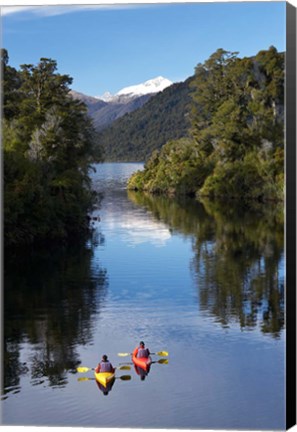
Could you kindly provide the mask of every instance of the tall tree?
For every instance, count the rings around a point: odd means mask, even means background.
[[[279,53],[273,46],[266,51],[260,51],[255,57],[239,59],[236,52],[228,52],[222,49],[217,50],[204,64],[198,64],[191,84],[192,90],[191,131],[192,139],[187,141],[187,152],[183,152],[185,141],[168,142],[161,150],[159,155],[154,155],[154,161],[158,160],[158,164],[154,163],[153,170],[148,162],[145,171],[134,176],[130,183],[130,187],[141,188],[153,191],[185,191],[192,194],[195,189],[197,194],[215,197],[228,197],[245,199],[283,199],[284,165],[284,53]],[[188,172],[190,167],[191,174],[183,177],[180,172]],[[181,154],[182,158],[183,171],[181,169]],[[192,154],[190,161],[187,154]]]
[[[19,74],[15,68],[9,66],[9,57],[7,49],[1,49],[1,86],[3,94],[3,101],[2,99],[3,107],[3,113],[5,118],[11,119],[19,113],[19,107],[20,95],[18,91],[21,85],[21,78]]]
[[[8,89],[8,95],[16,95],[19,102],[18,109],[14,109],[14,98],[8,97],[12,110],[4,112],[3,127],[4,154],[5,224],[5,231],[7,243],[31,242],[38,239],[69,237],[70,233],[78,231],[85,227],[86,213],[91,207],[93,199],[89,175],[92,163],[103,160],[100,149],[96,144],[97,135],[87,114],[85,104],[74,100],[69,94],[72,77],[56,73],[57,65],[54,60],[42,58],[37,65],[22,65],[20,71],[13,71],[16,79],[9,78],[12,72],[7,63],[7,56],[4,51],[3,59],[4,65],[4,80]]]

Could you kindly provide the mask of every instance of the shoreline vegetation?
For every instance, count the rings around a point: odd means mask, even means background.
[[[8,65],[8,52],[2,48],[1,53],[3,99],[2,136],[3,147],[4,197],[4,225],[3,230],[5,247],[9,247],[56,242],[69,242],[88,231],[87,215],[97,200],[96,193],[92,191],[89,173],[93,163],[102,161],[101,148],[96,145],[97,134],[87,113],[86,106],[82,103],[74,100],[69,93],[72,80],[68,75],[61,75],[56,72],[57,64],[53,59],[42,58],[36,66],[29,64],[20,65],[20,71]]]
[[[269,50],[261,51],[254,57],[239,59],[236,52],[229,52],[219,49],[203,64],[197,65],[192,83],[190,118],[191,126],[187,137],[169,141],[159,150],[154,151],[146,163],[143,171],[136,172],[128,181],[128,189],[172,196],[187,195],[200,199],[206,197],[213,200],[238,200],[243,203],[283,202],[284,196],[284,53],[279,53],[273,46]]]
[[[261,205],[266,202],[282,203],[284,198],[284,53],[279,53],[273,46],[251,58],[238,58],[238,53],[219,49],[203,64],[198,64],[191,80],[189,111],[186,115],[189,128],[182,137],[168,141],[158,150],[153,150],[142,171],[137,172],[128,180],[127,189],[131,190],[173,196],[190,196],[199,199],[206,197],[211,200],[237,200],[245,204],[252,202]],[[4,223],[3,230],[5,247],[48,243],[53,242],[68,243],[89,232],[88,214],[99,199],[91,185],[90,172],[94,163],[104,162],[103,149],[99,134],[95,129],[85,104],[73,98],[70,93],[71,77],[57,73],[57,64],[53,59],[42,58],[36,66],[29,64],[21,65],[19,71],[9,65],[8,51],[1,49],[3,101],[2,129],[4,186]]]

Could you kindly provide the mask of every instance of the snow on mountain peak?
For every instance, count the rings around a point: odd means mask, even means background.
[[[110,92],[106,91],[102,96],[98,96],[95,98],[99,99],[104,100],[102,101],[108,102],[112,101],[114,97]]]
[[[120,102],[118,101],[124,102],[125,98],[128,102],[131,98],[158,92],[163,91],[167,87],[173,84],[171,81],[161,76],[149,80],[143,83],[136,85],[129,86],[122,89],[113,96],[110,92],[106,92],[101,96],[96,96],[96,98],[102,100],[106,102]]]
[[[167,87],[173,84],[171,81],[161,76],[160,76],[153,79],[152,79],[140,84],[127,87],[126,87],[119,91],[116,95],[119,96],[124,95],[135,96],[139,96],[152,93],[156,93],[160,91],[162,91]]]

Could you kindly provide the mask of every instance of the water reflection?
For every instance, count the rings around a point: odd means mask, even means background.
[[[7,254],[5,258],[4,293],[5,302],[4,313],[4,368],[5,372],[3,382],[4,394],[19,388],[20,380],[22,376],[30,377],[31,385],[39,385],[45,383],[49,386],[64,386],[67,382],[67,371],[74,371],[79,363],[79,359],[76,349],[78,345],[85,345],[91,343],[92,339],[94,317],[100,312],[100,308],[105,299],[107,286],[105,269],[91,265],[93,251],[89,243],[89,247],[80,245],[52,250],[41,250],[12,257]],[[17,261],[18,267],[14,268]]]
[[[96,172],[93,176],[93,187],[102,195],[102,207],[100,208],[101,222],[97,227],[99,232],[101,226],[104,225],[104,230],[109,233],[116,233],[117,237],[131,246],[135,246],[148,242],[156,246],[164,246],[171,237],[170,231],[166,225],[147,217],[146,212],[138,206],[132,205],[131,201],[127,200],[126,184],[129,178],[135,170],[143,169],[143,164],[127,164],[107,163],[103,165],[100,164],[96,165]],[[94,213],[98,212],[98,208]]]
[[[134,369],[136,373],[140,378],[141,381],[144,381],[148,374],[149,374],[150,370],[150,366],[145,370],[142,368],[138,366],[134,365]]]
[[[104,225],[108,230],[113,231],[116,227],[117,234],[123,241],[132,246],[136,246],[140,244],[148,242],[156,246],[164,246],[171,237],[170,231],[166,225],[156,221],[151,221],[144,212],[135,212],[135,209],[133,207],[126,209],[119,219],[115,212],[106,215],[106,220],[104,221]]]
[[[206,309],[216,316],[223,325],[227,325],[233,320],[239,322],[241,327],[253,328],[259,325],[262,331],[277,337],[284,325],[284,279],[283,230],[278,213],[275,208],[266,209],[262,212],[246,212],[239,209],[235,213],[233,208],[216,204],[205,202],[206,212],[212,217],[215,224],[215,236],[211,240],[211,247],[207,248],[198,238],[196,244],[196,254],[194,266],[200,287],[200,303],[202,308]]]
[[[251,209],[242,209],[235,203],[231,205],[216,204],[206,201],[202,203],[187,199],[177,200],[133,192],[129,192],[128,196],[131,201],[148,209],[157,220],[167,224],[168,228],[184,235],[193,236],[193,249],[194,255],[191,265],[192,272],[196,283],[200,310],[204,313],[211,316],[225,328],[236,322],[241,328],[252,329],[258,326],[262,332],[278,338],[284,326],[284,257],[283,246],[284,242],[283,219],[282,211],[277,207],[270,207]]]
[[[115,379],[111,380],[113,381],[108,382],[106,386],[104,386],[100,383],[96,381],[96,383],[98,387],[98,389],[102,392],[104,396],[107,396],[110,392],[111,391],[113,386],[115,382]]]
[[[48,250],[27,256],[28,251],[10,260],[5,256],[5,363],[4,368],[5,394],[2,401],[5,424],[99,427],[133,427],[205,429],[284,429],[284,384],[283,279],[283,233],[281,216],[269,208],[267,214],[242,210],[234,206],[226,207],[184,199],[177,201],[137,194],[127,194],[120,180],[136,167],[129,164],[115,164],[105,167],[119,179],[105,190],[101,208],[95,212],[100,213],[101,221],[95,224],[92,238],[85,246],[56,251]],[[152,358],[156,361],[143,383],[132,365],[131,375],[116,376],[115,383],[107,398],[98,387],[93,374],[83,377],[72,374],[78,365],[93,366],[101,353],[106,351],[115,365],[119,363],[118,351],[129,352],[140,339],[144,339],[153,350],[168,349],[173,360]],[[184,376],[179,373],[189,346],[192,350],[186,364],[192,385],[184,386]],[[104,166],[100,166],[93,182],[104,185]],[[127,416],[133,405],[133,416]]]

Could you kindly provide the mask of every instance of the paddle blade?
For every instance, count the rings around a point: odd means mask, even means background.
[[[82,373],[88,372],[89,371],[93,369],[86,367],[78,367],[77,370],[77,372]]]
[[[88,381],[91,379],[87,377],[81,377],[77,379],[79,382],[84,381]]]
[[[131,376],[129,375],[122,375],[124,376],[120,376],[119,379],[124,380],[131,380]]]
[[[169,353],[165,351],[160,351],[156,353],[156,354],[160,356],[165,357],[169,355]]]
[[[131,370],[131,367],[127,365],[123,365],[125,366],[120,366],[115,369],[122,370]]]
[[[158,360],[158,363],[163,364],[168,364],[169,362],[169,360],[167,359],[162,359]]]
[[[124,357],[129,356],[132,354],[130,353],[118,353],[118,356]]]

